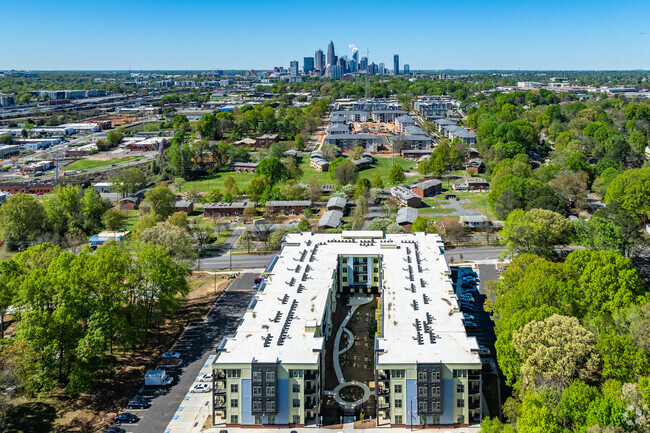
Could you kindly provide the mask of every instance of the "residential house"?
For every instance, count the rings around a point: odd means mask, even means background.
[[[474,191],[478,190],[479,191],[488,190],[490,186],[489,182],[484,179],[480,178],[466,178],[461,181],[453,185],[453,189],[456,191]]]
[[[204,212],[204,218],[211,218],[222,217],[235,216],[242,215],[247,202],[236,202],[232,203],[218,202],[216,203],[210,203],[204,204],[203,208]]]
[[[257,167],[259,163],[257,162],[241,162],[233,161],[229,163],[229,170],[231,171],[238,172],[255,173]]]
[[[337,210],[343,212],[345,212],[347,201],[344,197],[331,197],[328,201],[326,207],[327,210]]]
[[[89,243],[92,248],[96,248],[101,246],[105,243],[110,241],[121,242],[130,234],[130,231],[104,231],[100,233],[89,238]]]
[[[265,134],[260,136],[255,139],[255,146],[258,147],[267,147],[274,143],[280,142],[279,141],[279,135],[277,134]]]
[[[418,215],[418,209],[406,206],[408,207],[403,207],[399,209],[397,215],[396,219],[396,223],[404,228],[406,232],[411,232],[412,226],[414,222]]]
[[[442,182],[437,179],[432,179],[424,181],[411,185],[410,187],[413,192],[420,197],[431,197],[441,193],[442,191]]]
[[[378,140],[377,136],[368,134],[333,134],[335,135],[328,134],[325,138],[325,144],[338,146],[342,149],[352,149],[357,146],[364,147],[366,151],[377,152]]]
[[[311,207],[311,201],[307,200],[298,200],[296,201],[267,201],[266,206],[267,210],[272,213],[281,212],[287,215],[296,215],[301,213],[307,208]]]
[[[421,198],[409,189],[405,187],[401,186],[395,186],[390,189],[391,195],[402,204],[406,206],[417,208],[421,207],[422,203]]]
[[[487,216],[483,215],[470,215],[468,216],[461,216],[461,221],[466,230],[471,231],[479,231],[484,230],[489,227],[489,220]]]
[[[194,208],[194,204],[193,201],[185,200],[179,200],[181,201],[176,201],[174,208],[175,213],[176,212],[182,212],[186,213],[186,215],[190,216],[193,212]]]
[[[483,160],[479,158],[475,158],[471,159],[467,162],[465,167],[467,172],[470,173],[475,174],[479,174],[485,172],[485,166]]]
[[[319,228],[329,229],[336,228],[340,225],[343,216],[343,212],[338,210],[327,210],[321,217],[318,223]]]

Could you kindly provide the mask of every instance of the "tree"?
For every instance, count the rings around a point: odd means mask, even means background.
[[[357,230],[361,229],[369,213],[369,209],[367,199],[364,195],[358,197],[356,201],[356,205],[352,213],[351,218],[351,222],[353,229]]]
[[[592,378],[600,366],[600,358],[596,349],[596,339],[595,335],[581,326],[577,318],[555,314],[550,317],[541,321],[533,321],[527,324],[520,330],[513,333],[513,346],[522,359],[521,374],[524,386],[532,388],[545,387],[564,389],[575,379],[587,380]]]
[[[521,413],[517,420],[517,431],[520,433],[563,433],[563,428],[553,406],[544,400],[543,396],[531,392],[525,394],[521,406]]]
[[[155,246],[163,247],[171,257],[177,260],[189,260],[194,257],[195,253],[192,249],[193,240],[187,231],[166,221],[164,221],[151,228],[146,229],[141,232],[138,237],[139,242]]]
[[[10,196],[0,208],[0,233],[7,249],[10,251],[22,250],[35,241],[38,236],[44,230],[45,214],[44,210],[39,200],[27,194],[19,193]]]
[[[178,178],[174,178],[173,183],[173,185],[177,187],[180,193],[181,190],[182,192],[182,188],[186,181],[182,178],[180,177]]]
[[[141,170],[137,168],[129,168],[121,171],[115,176],[111,180],[113,190],[114,190],[128,196],[144,188],[147,181],[145,173]]]
[[[271,181],[266,175],[260,175],[253,178],[247,187],[246,192],[247,196],[255,203],[259,203],[260,199],[266,188],[271,186]]]
[[[358,176],[357,167],[350,161],[346,159],[337,164],[334,171],[334,178],[342,185],[346,185],[351,184],[357,181]]]
[[[119,129],[109,131],[107,134],[106,139],[107,142],[109,147],[117,147],[123,138],[123,133]]]
[[[615,177],[607,189],[607,193],[605,199],[608,205],[615,205],[624,209],[636,218],[640,222],[647,223],[650,212],[650,168],[635,169],[627,170]]]
[[[175,226],[183,229],[187,231],[189,227],[188,225],[188,221],[186,212],[182,211],[177,211],[179,212],[175,212],[167,218],[167,222]]]
[[[272,185],[278,182],[287,178],[287,174],[285,167],[279,159],[275,157],[263,158],[259,163],[256,171],[256,175],[263,175],[267,177],[271,182]]]
[[[588,220],[583,220],[579,221],[574,224],[575,229],[581,244],[590,249],[595,250],[605,250],[615,252],[627,257],[631,244],[630,239],[623,233],[622,229],[613,222],[600,217],[594,217]]]
[[[362,194],[367,195],[371,188],[371,182],[366,178],[358,178],[356,184],[355,195],[358,196]]]
[[[430,165],[428,160],[424,159],[418,163],[418,167],[417,169],[418,173],[424,176],[426,176],[431,172]]]
[[[355,146],[352,151],[351,155],[353,160],[357,160],[361,158],[361,157],[365,151],[365,148],[361,146]]]
[[[291,157],[287,157],[281,160],[285,168],[288,178],[297,180],[301,178],[303,173],[302,169],[295,158]]]
[[[165,185],[161,185],[149,190],[145,194],[145,201],[149,204],[154,215],[162,219],[165,219],[173,213],[175,205],[175,194]]]
[[[562,419],[564,425],[578,427],[583,426],[586,422],[587,414],[590,404],[598,398],[600,394],[596,388],[588,385],[582,381],[578,380],[574,380],[562,393],[558,406],[558,414]]]
[[[117,231],[124,228],[125,223],[127,218],[125,214],[121,211],[115,208],[110,208],[103,213],[101,220],[103,225],[110,231]]]
[[[300,150],[300,151],[304,150],[305,146],[305,142],[304,138],[302,134],[296,134],[295,138],[294,139],[294,145],[296,150]]]
[[[191,234],[197,241],[199,245],[205,245],[210,237],[213,233],[215,227],[213,223],[203,218],[199,217],[196,217],[189,221],[189,230]]]
[[[465,228],[461,222],[457,220],[453,220],[449,221],[443,220],[439,221],[441,228],[445,238],[455,242],[457,244],[466,237],[467,233]]]
[[[399,225],[395,222],[388,218],[374,218],[367,229],[369,230],[382,231],[385,233],[406,233],[403,227]]]
[[[391,144],[391,151],[393,154],[397,152],[401,154],[401,153],[404,149],[406,146],[406,142],[401,136],[397,136],[390,140]]]
[[[384,184],[382,179],[380,175],[379,174],[375,174],[373,177],[372,182],[371,181],[373,189],[374,188],[378,188],[382,189],[384,188]]]
[[[308,184],[309,184],[307,194],[310,201],[315,202],[320,200],[322,194],[321,190],[321,186],[317,175],[310,176]]]
[[[568,220],[561,215],[551,211],[539,209],[533,209],[527,212],[516,210],[509,215],[504,224],[501,234],[501,238],[506,247],[504,254],[513,255],[527,253],[537,254],[543,257],[552,257],[556,255],[554,249],[555,245],[565,245],[569,240],[571,225]]]
[[[299,223],[298,224],[297,229],[301,232],[310,232],[311,230],[311,226],[308,221],[307,219],[301,219]]]
[[[587,194],[588,174],[583,171],[574,172],[566,171],[557,175],[557,177],[548,184],[575,207],[579,209],[587,209]]]
[[[397,184],[403,182],[406,178],[406,177],[402,168],[399,164],[393,164],[393,165],[389,173],[389,182],[392,184]]]

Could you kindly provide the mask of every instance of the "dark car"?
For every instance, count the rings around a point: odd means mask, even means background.
[[[136,398],[134,399],[129,401],[127,405],[127,407],[135,409],[143,409],[148,407],[151,405],[149,401],[145,399],[141,398]]]
[[[126,431],[125,430],[121,428],[116,426],[112,426],[105,430],[104,429],[104,433],[126,433]]]
[[[124,423],[135,423],[139,421],[139,417],[134,414],[126,412],[125,413],[117,414],[114,419],[115,422]]]

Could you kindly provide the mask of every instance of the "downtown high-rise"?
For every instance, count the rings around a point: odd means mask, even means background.
[[[395,75],[399,75],[400,71],[399,66],[399,56],[400,55],[396,54],[394,56],[394,61],[393,74]]]

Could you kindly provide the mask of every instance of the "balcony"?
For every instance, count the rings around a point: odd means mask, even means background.
[[[223,386],[216,386],[214,389],[214,393],[217,394],[225,394],[226,392],[226,388]]]
[[[378,401],[377,407],[381,410],[390,408],[390,400],[380,397]]]
[[[387,382],[389,381],[389,377],[387,373],[385,371],[381,370],[379,370],[378,373],[378,379]]]
[[[471,381],[479,381],[481,377],[481,371],[479,370],[469,370],[468,375],[468,380]]]
[[[304,393],[306,396],[309,395],[315,394],[318,392],[318,388],[316,387],[308,387],[304,389]]]
[[[468,390],[468,393],[471,395],[480,393],[480,385],[476,384],[478,385],[471,385]]]
[[[314,409],[317,407],[317,403],[316,399],[312,399],[314,400],[306,400],[304,406],[305,409]]]
[[[214,407],[217,408],[224,408],[226,407],[226,403],[225,398],[217,398],[216,400],[215,398]]]
[[[474,400],[473,402],[471,399],[468,406],[469,410],[475,410],[480,409],[480,400]]]
[[[305,380],[316,380],[318,376],[317,370],[305,370],[305,372],[304,376]]]
[[[226,378],[226,374],[224,370],[214,370],[214,377],[217,379],[224,379]]]
[[[390,388],[386,382],[378,382],[377,386],[378,394],[381,395],[386,395],[390,394]]]

